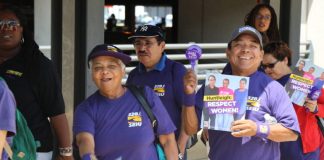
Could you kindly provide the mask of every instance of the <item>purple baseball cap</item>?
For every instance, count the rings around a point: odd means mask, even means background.
[[[229,44],[241,35],[244,34],[248,34],[253,36],[258,40],[261,47],[262,48],[263,48],[262,39],[262,37],[260,33],[254,28],[250,26],[244,26],[237,28],[233,33],[231,39],[228,44]]]
[[[131,57],[122,52],[122,50],[121,50],[115,46],[111,45],[104,44],[100,44],[100,45],[95,46],[90,53],[88,57],[88,63],[94,58],[100,56],[110,56],[121,60],[125,65],[129,63],[131,61]]]

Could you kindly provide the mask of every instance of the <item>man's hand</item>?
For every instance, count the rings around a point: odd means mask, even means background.
[[[185,94],[192,94],[194,93],[197,86],[197,79],[196,75],[193,70],[189,69],[185,75],[184,78],[184,90]]]
[[[209,140],[208,129],[206,129],[204,128],[201,135],[203,140],[206,142]]]
[[[232,127],[231,128],[232,132],[231,134],[235,137],[241,137],[252,136],[256,135],[257,131],[257,125],[254,121],[250,120],[237,120],[232,123]]]

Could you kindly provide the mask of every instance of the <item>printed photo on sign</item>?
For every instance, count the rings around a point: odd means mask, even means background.
[[[210,73],[206,75],[204,94],[204,99],[203,97],[204,104],[201,127],[210,129],[215,130],[230,131],[231,123],[235,120],[244,119],[246,110],[248,93],[249,81],[249,77],[226,75],[215,73]]]
[[[297,63],[295,67],[294,66],[293,71],[285,87],[286,90],[293,103],[303,107],[304,104],[306,99],[309,98],[315,100],[319,97],[322,88],[324,83],[324,69],[315,65],[310,61],[308,60],[300,59]]]

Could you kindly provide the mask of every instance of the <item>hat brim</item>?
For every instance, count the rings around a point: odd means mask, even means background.
[[[98,52],[97,52],[90,56],[88,61],[89,61],[97,57],[102,56],[108,56],[116,58],[121,60],[125,65],[131,62],[131,57],[125,54],[118,52],[117,52],[102,51]]]
[[[147,38],[147,37],[151,38],[155,37],[159,37],[161,35],[136,35],[128,37],[128,39],[141,38]]]
[[[248,30],[246,30],[239,33],[239,34],[232,38],[233,39],[229,42],[231,42],[235,40],[239,37],[244,34],[247,34],[253,36],[259,43],[262,49],[263,47],[262,40],[261,42],[258,36],[255,32]]]

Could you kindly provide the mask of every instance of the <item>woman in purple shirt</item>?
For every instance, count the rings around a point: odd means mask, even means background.
[[[82,159],[87,160],[96,157],[101,160],[117,159],[158,160],[156,149],[154,144],[155,136],[150,119],[141,105],[126,87],[122,85],[122,79],[125,74],[125,64],[129,63],[131,59],[128,55],[123,54],[121,50],[114,46],[103,44],[95,47],[91,52],[88,58],[91,68],[92,74],[92,78],[98,89],[98,90],[78,106],[75,113],[73,129]],[[159,98],[149,87],[145,87],[145,95],[147,100],[158,123],[156,133],[163,148],[167,159],[178,159],[178,150],[176,144],[174,133],[175,128],[162,103]]]

